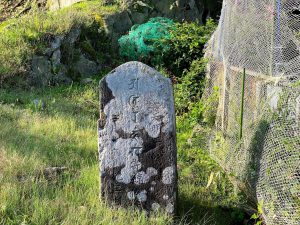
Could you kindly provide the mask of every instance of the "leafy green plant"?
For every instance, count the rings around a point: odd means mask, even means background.
[[[178,82],[175,87],[175,96],[176,100],[175,103],[178,116],[179,115],[181,115],[191,110],[197,101],[198,102],[199,102],[204,87],[204,83],[207,61],[204,59],[199,59],[201,60],[197,60],[193,61],[191,66],[189,70],[185,70],[183,73],[182,77],[178,78],[177,82]]]
[[[201,99],[205,85],[205,77],[207,61],[206,59],[201,59],[193,61],[189,70],[185,70],[181,78],[178,78],[178,82],[175,87],[175,101],[176,111],[177,115],[183,115],[189,118],[192,124],[203,123],[207,124],[210,127],[214,125],[216,117],[217,109],[219,98],[219,87],[214,87],[213,91],[206,99]]]
[[[255,220],[255,225],[259,225],[263,224],[262,216],[263,214],[263,200],[259,202],[257,208],[257,213],[254,213],[251,217],[251,219]]]
[[[176,29],[172,29],[170,32],[170,38],[166,38],[161,40],[160,46],[169,46],[162,49],[161,50],[163,64],[174,74],[177,76],[181,76],[182,71],[189,68],[194,60],[202,58],[204,54],[203,51],[205,44],[207,43],[216,27],[216,23],[212,19],[208,19],[205,25],[201,26],[196,23],[176,23]]]

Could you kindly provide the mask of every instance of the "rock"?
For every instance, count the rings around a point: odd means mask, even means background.
[[[123,206],[132,206],[133,204],[147,211],[163,209],[170,214],[175,214],[176,208],[177,182],[175,117],[173,93],[170,80],[164,77],[158,72],[142,63],[136,62],[130,62],[120,66],[114,70],[100,81],[100,108],[99,133],[99,144],[101,187],[101,195],[111,203]]]
[[[71,29],[67,36],[66,37],[64,41],[65,44],[72,45],[77,41],[81,33],[81,29],[78,27]]]
[[[113,32],[117,33],[121,33],[121,34],[126,32],[131,28],[133,24],[129,16],[127,11],[123,11],[123,12],[115,14],[110,16],[109,19],[110,20],[108,24],[112,24],[112,28]]]
[[[50,47],[45,50],[44,54],[50,57],[53,53],[54,51],[58,50],[61,46],[63,40],[63,36],[56,36],[52,42],[50,43]]]
[[[63,37],[64,36],[57,36],[53,39],[55,40],[51,43],[51,49],[56,50],[60,48],[62,43]]]
[[[51,59],[52,67],[53,71],[57,71],[58,70],[61,63],[60,61],[61,59],[61,53],[60,49],[57,49],[57,50],[53,52]]]
[[[174,0],[163,0],[165,1],[157,0],[151,0],[152,4],[155,5],[156,10],[162,14],[161,16],[171,15],[170,14],[170,13],[173,9],[172,5],[175,5]]]
[[[121,6],[121,7],[125,8],[129,8],[129,7],[133,6],[133,4],[138,0],[120,0],[118,1]]]
[[[206,8],[206,4],[204,0],[161,0],[147,0],[143,1],[133,0],[123,0],[122,3],[131,13],[132,22],[135,24],[143,22],[148,18],[157,17],[165,17],[179,21],[197,21],[202,24],[202,15]],[[147,9],[149,10],[146,14],[142,9]],[[134,12],[139,13],[134,16]],[[216,8],[220,7],[218,4]],[[210,2],[209,5],[213,5]]]
[[[102,1],[104,5],[109,5],[117,3],[117,0],[104,0]]]
[[[57,177],[69,169],[66,167],[47,167],[49,168],[45,168],[43,172],[42,171],[43,176],[46,180],[50,181],[57,178]]]
[[[182,6],[184,7],[177,7],[179,8],[178,12],[181,13],[181,19],[179,15],[179,19],[180,19],[191,22],[192,21],[202,22],[202,13],[198,8],[195,2],[195,0],[186,0],[182,1],[183,5]]]
[[[145,22],[146,22],[146,21],[148,18],[148,13],[132,12],[131,15],[131,19],[134,25],[135,24],[141,24]]]
[[[130,18],[129,13],[127,10],[123,11],[124,12],[104,16],[103,20],[104,20],[106,34],[110,37],[112,45],[111,45],[113,50],[117,52],[118,50],[118,39],[127,32],[128,32],[133,25],[133,23]],[[140,20],[140,17],[135,19]]]
[[[51,82],[51,79],[53,75],[51,69],[51,63],[46,56],[38,56],[34,55],[32,60],[31,71],[29,75],[28,81],[31,86],[42,87],[48,86]]]
[[[83,79],[79,82],[82,84],[86,84],[84,85],[88,84],[92,84],[94,82],[93,79],[89,78],[84,78],[86,79]]]
[[[81,78],[89,78],[92,76],[96,75],[101,71],[101,67],[95,62],[88,59],[83,55],[80,55],[80,57],[78,61],[74,63],[73,67],[73,71],[74,71],[79,74]]]
[[[65,167],[47,167],[47,168],[35,172],[34,176],[31,175],[33,174],[26,174],[22,172],[20,172],[17,174],[17,178],[19,182],[23,182],[27,180],[29,180],[40,181],[44,179],[49,182],[55,181],[62,175],[68,171],[69,172],[70,172],[69,168]]]
[[[174,19],[178,21],[197,21],[197,20],[201,22],[202,13],[197,6],[196,2],[193,0],[176,0],[178,1],[170,0],[163,1],[157,0],[152,0],[152,2],[156,7],[159,13],[158,14],[166,17]]]
[[[59,70],[59,72],[53,76],[53,84],[55,85],[59,85],[63,84],[64,85],[68,85],[72,84],[73,80],[69,77],[67,75],[67,70],[65,66],[64,65],[60,65]]]

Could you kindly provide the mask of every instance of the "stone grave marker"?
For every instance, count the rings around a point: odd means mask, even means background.
[[[100,117],[98,129],[99,137],[100,172],[101,180],[101,194],[102,198],[113,204],[123,206],[130,206],[135,205],[147,211],[165,210],[169,214],[174,215],[176,210],[177,180],[176,141],[175,118],[173,92],[170,80],[164,77],[157,71],[139,62],[129,62],[118,67],[101,80],[100,85]]]

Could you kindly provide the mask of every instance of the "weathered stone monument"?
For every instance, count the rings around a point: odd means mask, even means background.
[[[170,80],[164,77],[159,73],[146,65],[139,62],[129,62],[118,67],[101,80],[100,85],[100,106],[99,135],[100,172],[101,176],[101,196],[110,203],[123,206],[130,206],[135,205],[147,211],[165,210],[168,214],[175,214],[177,189],[176,150],[175,116],[174,107],[173,93]]]

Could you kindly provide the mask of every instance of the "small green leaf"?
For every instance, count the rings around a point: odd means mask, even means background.
[[[263,200],[261,200],[258,204],[258,212],[259,214],[263,214]]]
[[[258,217],[258,215],[254,213],[251,217],[250,219],[252,219],[256,220]]]

